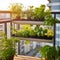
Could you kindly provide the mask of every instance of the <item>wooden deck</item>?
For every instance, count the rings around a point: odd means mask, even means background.
[[[21,55],[19,56],[14,57],[14,60],[39,60],[41,59],[36,57],[24,56]]]

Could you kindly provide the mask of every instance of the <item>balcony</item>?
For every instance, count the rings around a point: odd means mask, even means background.
[[[37,24],[35,25],[42,24],[43,26],[43,22],[39,21],[35,22],[37,21],[28,21],[30,22],[26,21],[18,21],[11,19],[7,19],[9,20],[3,19],[5,20],[0,20],[0,24],[3,24],[5,28],[4,27],[5,34],[6,32],[7,38],[8,38],[12,36],[11,28],[12,25],[15,24],[14,26],[16,26],[16,23],[18,25],[17,27],[19,30],[19,24],[32,24],[30,25]],[[17,37],[20,41],[20,39],[26,41],[24,40],[27,40],[31,41],[31,43],[30,48],[32,45],[33,40],[34,41],[38,43],[40,42],[44,42],[47,43],[45,42],[52,43],[53,43],[53,39],[51,40],[42,39],[30,38],[18,37]],[[28,59],[33,60],[40,60],[40,58],[33,57],[25,56],[20,55],[20,56],[18,56],[16,57],[15,55],[14,60],[30,60]],[[20,48],[22,47],[19,46],[20,44],[20,42],[18,42],[18,51],[19,55],[20,54]],[[7,35],[10,34],[11,36]],[[24,46],[25,45],[21,46],[24,47]],[[23,41],[22,42],[23,45]],[[8,32],[7,33],[7,31],[8,31]],[[15,35],[15,37],[16,37],[16,36]],[[35,44],[34,45],[35,47]],[[27,44],[27,46],[28,46],[28,45]],[[27,49],[26,48],[26,50],[27,50]]]

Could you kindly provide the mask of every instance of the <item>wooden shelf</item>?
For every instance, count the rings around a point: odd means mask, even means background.
[[[43,25],[45,23],[42,21],[23,21],[15,20],[17,21],[12,21],[12,23],[17,24],[27,24],[38,25],[38,24],[41,25],[39,24]],[[40,42],[44,42],[53,43],[53,40],[48,39],[44,39],[34,38],[29,38],[19,37],[15,37],[17,38],[21,40],[27,40]],[[14,37],[16,36],[12,36]]]
[[[27,40],[34,41],[41,42],[45,42],[52,43],[53,41],[54,40],[44,39],[33,38],[29,38],[19,37],[15,37],[21,40]],[[13,35],[13,37],[14,37],[14,36]]]
[[[45,22],[37,21],[13,21],[13,23],[18,24],[30,24],[34,25],[34,24],[38,25],[39,24],[43,25],[44,23]]]

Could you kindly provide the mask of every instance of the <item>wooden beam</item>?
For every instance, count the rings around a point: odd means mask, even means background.
[[[13,21],[13,23],[18,24],[33,24],[34,26],[34,24],[38,25],[39,23],[39,25],[44,23],[45,22],[37,21]]]
[[[15,37],[21,40],[25,40],[34,41],[41,42],[45,42],[52,43],[54,41],[52,40],[47,39],[43,39],[31,38],[27,38],[19,37]]]

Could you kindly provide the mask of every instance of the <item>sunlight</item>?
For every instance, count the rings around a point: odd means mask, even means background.
[[[3,1],[5,0],[0,0],[0,10],[8,10],[8,6],[12,3],[22,3],[24,6],[26,8],[31,5],[35,6],[36,7],[41,6],[39,5],[43,4],[47,5],[48,3],[48,1],[46,0],[7,0]]]

